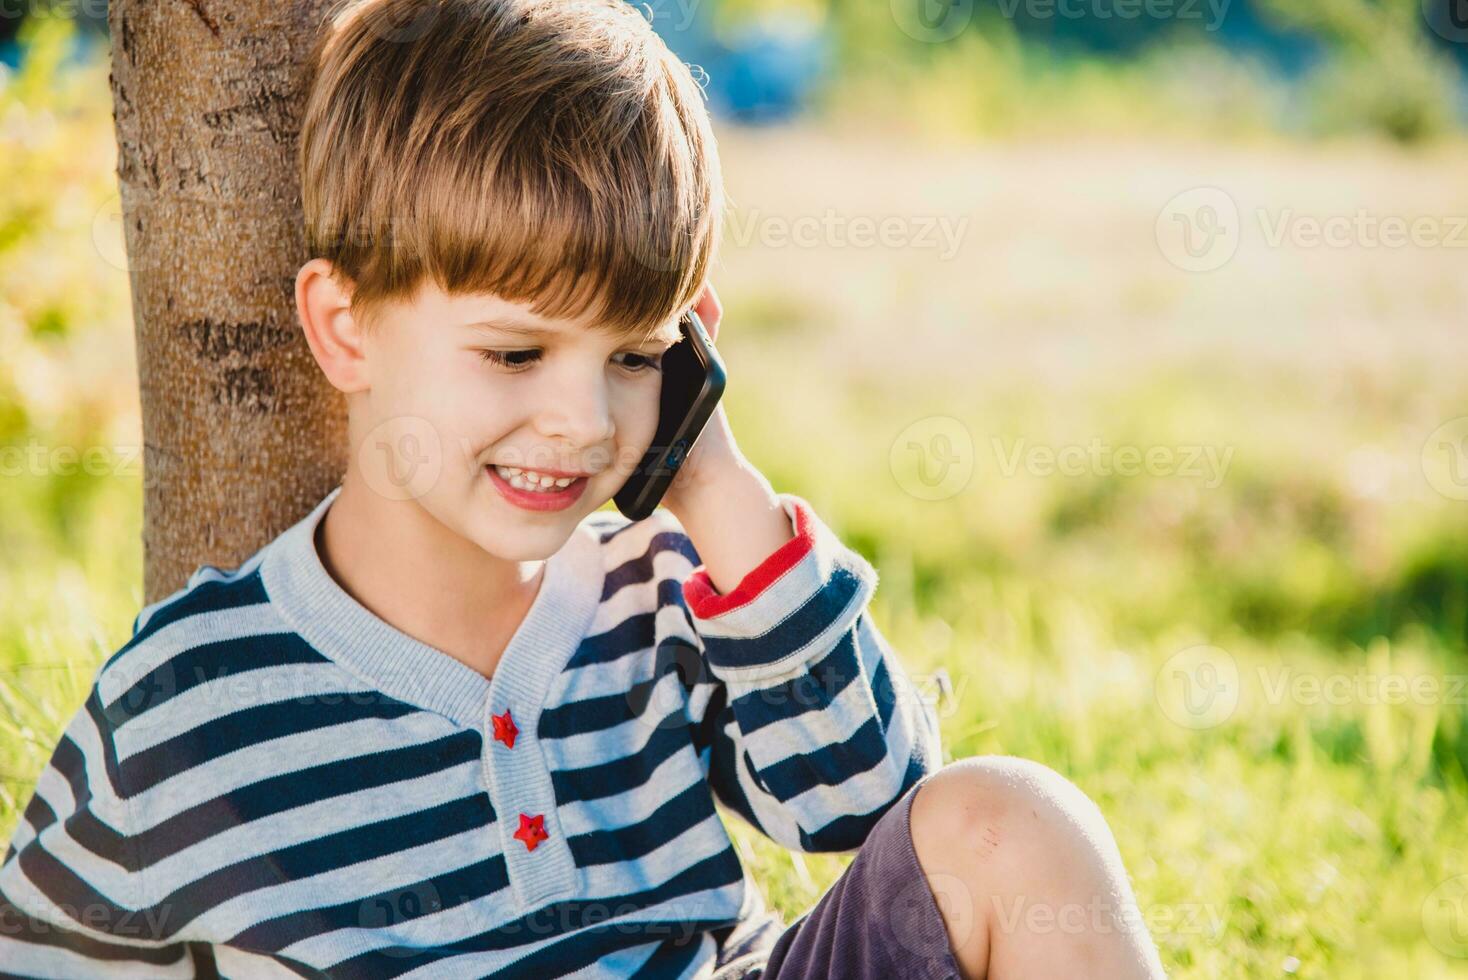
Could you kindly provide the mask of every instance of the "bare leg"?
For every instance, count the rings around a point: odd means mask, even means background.
[[[1076,785],[1043,764],[1010,756],[974,756],[947,765],[920,788],[912,803],[911,826],[915,850],[945,921],[951,943],[966,980],[1033,980],[1099,978],[1106,980],[1154,980],[1165,977],[1158,954],[1142,920],[1115,841],[1099,809]]]

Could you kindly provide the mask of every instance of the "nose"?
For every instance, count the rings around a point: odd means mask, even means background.
[[[536,415],[536,429],[547,442],[562,446],[571,451],[580,451],[606,444],[615,432],[605,381],[601,379],[589,381],[578,378],[574,382],[559,386],[545,401],[546,407]]]

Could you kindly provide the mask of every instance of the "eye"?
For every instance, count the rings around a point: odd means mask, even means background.
[[[634,352],[627,352],[625,356],[635,359],[630,365],[624,362],[623,366],[634,373],[640,373],[660,370],[661,358]]]
[[[535,349],[508,351],[499,351],[484,349],[478,352],[483,360],[495,364],[512,372],[522,370],[541,357],[541,350]],[[526,360],[515,360],[524,356]]]

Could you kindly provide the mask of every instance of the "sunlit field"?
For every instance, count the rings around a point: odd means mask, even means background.
[[[1376,142],[1192,141],[1162,137],[921,141],[833,121],[751,130],[720,124],[721,151],[731,204],[716,285],[727,309],[719,340],[730,374],[727,409],[741,447],[779,489],[802,494],[881,574],[873,615],[921,689],[936,693],[940,668],[951,683],[938,706],[948,758],[1002,752],[1037,759],[1068,775],[1100,804],[1114,831],[1171,977],[1430,978],[1468,976],[1468,473],[1468,182],[1468,152],[1451,142],[1411,151]],[[81,702],[95,666],[124,642],[141,601],[141,454],[129,291],[122,255],[105,63],[55,74],[44,52],[0,93],[0,137],[7,163],[0,199],[0,833],[7,839],[61,728]],[[771,904],[793,921],[840,873],[849,855],[791,855],[726,815]]]

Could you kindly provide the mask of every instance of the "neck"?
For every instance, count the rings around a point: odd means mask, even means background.
[[[402,632],[488,675],[540,589],[546,561],[511,561],[491,554],[436,519],[414,500],[391,500],[371,490],[350,467],[341,491],[321,521],[315,544],[324,566],[343,589],[368,610]]]

